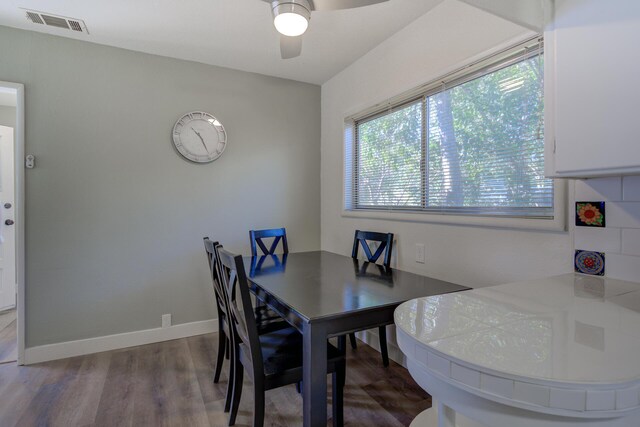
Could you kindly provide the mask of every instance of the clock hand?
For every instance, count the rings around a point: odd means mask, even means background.
[[[194,131],[201,141],[204,147],[208,155],[209,153],[209,151],[200,133],[193,128],[190,128]]]

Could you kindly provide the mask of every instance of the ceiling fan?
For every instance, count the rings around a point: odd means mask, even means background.
[[[271,4],[274,21],[274,26],[280,34],[280,45],[281,55],[283,59],[288,59],[296,57],[301,54],[302,46],[302,36],[308,27],[312,11],[322,11],[346,9],[366,6],[387,1],[389,0],[262,0]]]

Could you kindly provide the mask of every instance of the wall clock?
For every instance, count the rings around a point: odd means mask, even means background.
[[[173,142],[177,150],[182,156],[191,161],[198,163],[209,163],[221,156],[227,144],[227,136],[223,125],[212,115],[208,113],[199,111],[195,111],[186,114],[179,118],[175,124],[173,130]]]

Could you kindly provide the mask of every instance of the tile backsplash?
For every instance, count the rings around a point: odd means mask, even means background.
[[[640,282],[640,176],[631,176],[627,177],[614,177],[579,180],[575,182],[575,201],[606,201],[606,228],[576,226],[574,229],[574,249],[601,252],[606,253],[606,276],[619,279]]]

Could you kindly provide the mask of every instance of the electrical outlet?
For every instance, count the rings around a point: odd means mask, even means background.
[[[171,314],[163,314],[162,317],[162,328],[166,328],[170,327],[172,323]]]
[[[415,259],[417,263],[425,263],[425,245],[423,244],[416,244],[416,246]]]

